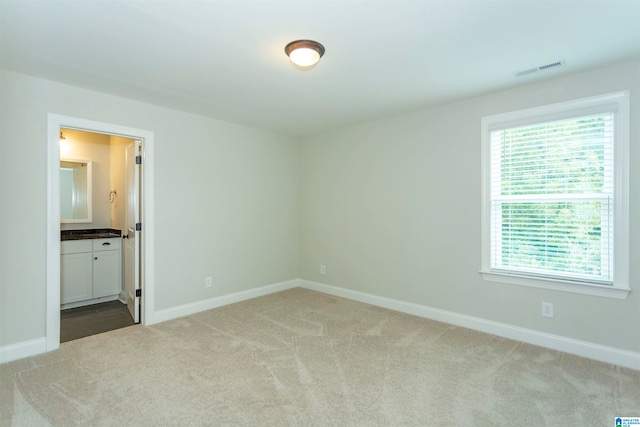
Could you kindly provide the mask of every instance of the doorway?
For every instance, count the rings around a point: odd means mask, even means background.
[[[105,135],[120,138],[126,138],[136,141],[134,161],[139,160],[143,165],[142,170],[138,169],[137,182],[132,183],[138,201],[137,219],[134,215],[133,233],[128,232],[130,226],[123,227],[122,235],[129,237],[130,245],[123,243],[122,248],[131,247],[136,256],[136,262],[131,263],[125,274],[130,271],[137,282],[137,286],[129,287],[135,300],[129,304],[127,309],[132,308],[132,319],[143,324],[153,324],[153,272],[154,258],[153,243],[154,239],[153,208],[153,132],[106,123],[54,114],[49,114],[47,139],[48,145],[47,222],[47,318],[46,323],[47,351],[56,350],[60,344],[60,310],[61,306],[60,267],[61,228],[60,219],[60,131],[65,129]],[[124,285],[118,299],[127,304],[127,290]]]
[[[140,172],[143,162],[136,162],[143,149],[141,140],[114,135],[67,128],[61,128],[60,138],[61,250],[61,322],[60,341],[65,342],[133,325],[140,322],[140,297],[135,294],[140,287],[139,275],[141,231],[136,230],[136,224],[140,224],[141,199]],[[66,179],[63,172],[72,171]],[[90,166],[92,171],[85,171]]]

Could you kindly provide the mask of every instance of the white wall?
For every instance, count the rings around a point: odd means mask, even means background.
[[[366,123],[303,140],[301,147],[300,254],[300,278],[493,321],[636,352],[640,351],[640,248],[639,240],[640,200],[640,62],[634,61],[573,76],[470,99],[393,118]],[[631,109],[632,123],[630,152],[631,292],[626,300],[620,300],[486,282],[480,276],[480,118],[484,116],[626,89],[631,90]],[[555,315],[553,319],[541,317],[541,301],[554,303]],[[319,264],[326,265],[327,275],[319,274]]]
[[[271,133],[52,82],[6,71],[0,71],[0,348],[45,337],[46,232],[47,146],[47,113],[53,113],[154,131],[155,247],[155,309],[159,310],[297,278],[298,145],[295,140]],[[204,276],[213,276],[214,287],[204,288]]]

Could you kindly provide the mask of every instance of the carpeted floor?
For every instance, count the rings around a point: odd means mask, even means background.
[[[193,425],[291,426],[431,426],[454,425],[477,426],[613,426],[615,416],[640,416],[640,371],[635,371],[307,290],[297,288],[148,327],[135,326],[64,343],[58,351],[0,365],[0,425],[27,426],[54,425],[126,426]]]

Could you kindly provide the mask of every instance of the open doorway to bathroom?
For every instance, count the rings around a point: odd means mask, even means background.
[[[154,132],[144,129],[52,113],[48,113],[47,118],[47,263],[46,290],[46,352],[60,348],[61,292],[61,267],[60,176],[60,133],[62,128],[123,137],[140,141],[139,149],[142,165],[138,182],[140,207],[139,214],[132,232],[127,232],[129,239],[121,239],[134,242],[129,246],[134,248],[138,260],[132,268],[134,305],[138,305],[139,321],[146,326],[154,323],[154,274],[155,256],[154,243],[155,239],[154,226]]]
[[[60,343],[134,325],[140,322],[139,274],[140,270],[140,215],[142,207],[141,164],[142,141],[122,136],[60,127]]]

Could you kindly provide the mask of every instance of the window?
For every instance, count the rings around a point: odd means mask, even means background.
[[[486,280],[621,298],[625,298],[628,292],[628,159],[629,99],[628,91],[482,118],[483,193],[482,246],[482,274]]]

